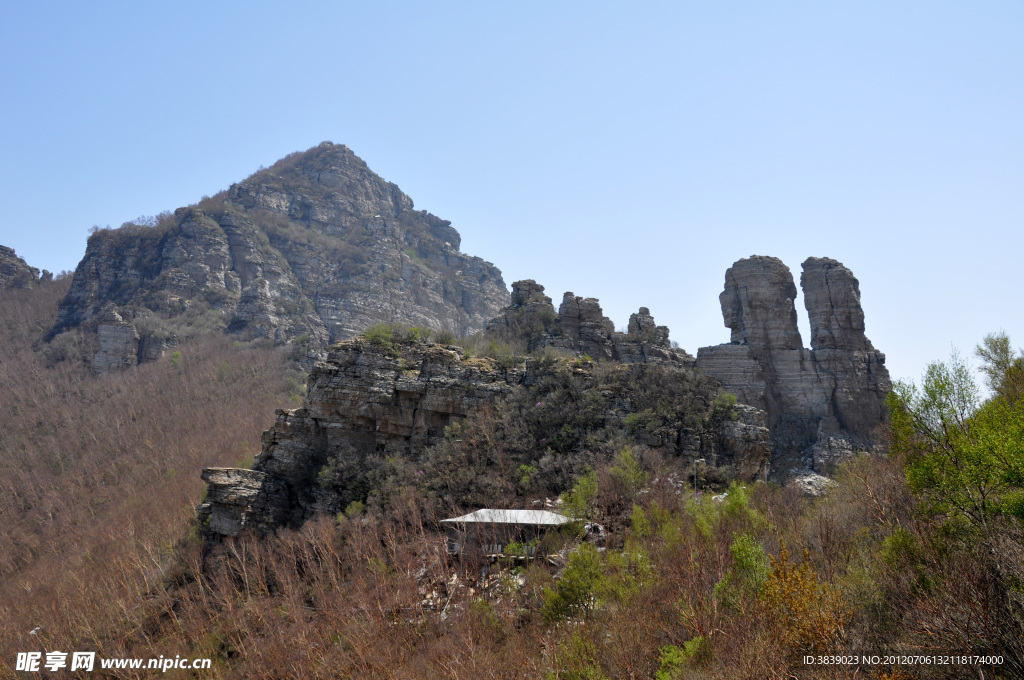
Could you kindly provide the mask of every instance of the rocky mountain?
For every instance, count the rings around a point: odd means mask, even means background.
[[[377,176],[347,147],[326,142],[303,153],[293,154],[213,197],[142,224],[128,223],[117,229],[94,232],[49,337],[77,328],[97,333],[96,373],[108,372],[157,357],[186,335],[214,330],[236,334],[242,339],[266,338],[280,344],[293,342],[310,363],[324,356],[328,346],[380,322],[398,322],[463,335],[478,330],[509,301],[500,271],[492,264],[460,252],[460,235],[449,222],[414,208],[412,200],[395,185]]]
[[[52,274],[44,269],[41,275],[39,269],[29,266],[25,260],[17,256],[12,248],[0,245],[0,289],[7,288],[24,288],[29,287],[41,281],[52,280]]]
[[[695,366],[720,381],[724,389],[736,395],[740,401],[766,411],[773,440],[772,470],[780,478],[801,477],[814,484],[814,478],[833,474],[839,462],[859,450],[874,450],[879,444],[875,429],[886,420],[885,397],[892,388],[883,353],[876,351],[866,336],[858,281],[844,265],[829,258],[807,258],[800,281],[811,326],[811,349],[803,348],[794,304],[796,290],[790,270],[777,258],[754,256],[736,262],[726,273],[725,288],[720,297],[725,325],[731,329],[731,343],[699,349]]]

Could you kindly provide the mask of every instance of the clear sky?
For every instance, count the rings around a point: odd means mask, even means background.
[[[1024,303],[1020,276],[1024,239],[1024,4],[1018,2],[859,2],[473,3],[328,2],[4,3],[0,15],[0,244],[12,246],[35,267],[73,270],[84,251],[88,230],[196,202],[293,151],[327,140],[347,144],[379,174],[398,185],[421,207],[451,221],[463,236],[463,250],[498,264],[506,281],[536,278],[557,303],[565,290],[597,298],[618,327],[642,304],[687,349],[729,341],[717,301],[728,265],[753,253],[778,256],[798,275],[807,256],[830,256],[848,265],[860,279],[868,337],[886,354],[893,377],[919,378],[927,361],[947,357],[953,344],[968,354],[985,333],[1003,329],[1024,346]],[[801,298],[797,300],[805,344],[810,342]]]

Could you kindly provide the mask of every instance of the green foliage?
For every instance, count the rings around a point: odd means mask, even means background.
[[[598,591],[602,584],[604,575],[600,555],[592,544],[585,542],[572,553],[555,589],[546,589],[543,600],[542,614],[549,621],[576,618],[586,618],[594,608]]]
[[[912,489],[922,495],[930,512],[955,523],[964,522],[975,530],[984,530],[995,517],[1011,517],[1024,523],[1024,401],[1011,402],[999,395],[982,404],[968,367],[955,353],[949,363],[936,362],[928,366],[921,390],[909,383],[897,383],[889,399],[893,440],[892,450],[905,460],[907,479]]]
[[[534,476],[537,472],[537,468],[532,465],[524,464],[517,467],[517,474],[519,477],[519,485],[523,490],[527,490],[531,485]]]
[[[733,527],[740,531],[757,531],[768,526],[767,520],[762,513],[751,505],[749,494],[745,486],[732,482],[727,490],[725,498],[721,503],[705,497],[696,502],[689,500],[686,509],[695,517],[695,527],[699,535],[711,541],[722,526]]]
[[[574,520],[580,522],[586,520],[598,494],[598,480],[596,472],[588,467],[577,479],[574,488],[562,495],[563,507],[567,515]]]
[[[616,456],[614,465],[610,469],[611,474],[627,491],[631,496],[635,496],[643,488],[647,481],[647,475],[631,447],[625,446]]]
[[[412,327],[397,323],[380,323],[371,327],[364,332],[363,337],[372,344],[387,349],[391,349],[399,345],[411,345],[430,340],[431,330]]]
[[[745,611],[744,603],[751,601],[760,593],[770,572],[768,556],[761,545],[747,533],[736,535],[730,547],[732,564],[726,576],[714,586],[714,594],[724,605],[738,611]]]
[[[597,587],[597,594],[600,600],[626,605],[645,588],[653,584],[656,577],[650,555],[639,540],[632,538],[627,540],[623,550],[608,552],[605,564],[606,574]]]
[[[630,518],[630,525],[633,535],[639,538],[644,538],[650,536],[651,532],[651,522],[643,508],[638,505],[634,505]]]
[[[738,412],[736,408],[737,400],[736,396],[727,392],[721,392],[716,397],[713,406],[712,419],[721,419],[736,420],[738,417]]]
[[[986,377],[986,383],[995,394],[1011,403],[1017,402],[1024,393],[1024,351],[1015,355],[1008,336],[1003,332],[986,335],[982,343],[976,347],[975,354],[984,362],[980,370]]]
[[[381,347],[390,348],[393,344],[393,330],[390,324],[381,323],[373,326],[365,331],[364,336],[371,344]]]
[[[607,676],[603,673],[598,658],[598,651],[596,645],[590,640],[586,638],[582,631],[575,631],[568,642],[559,646],[556,652],[554,662],[555,670],[546,675],[546,680],[607,680]]]
[[[350,519],[360,517],[366,513],[366,506],[364,502],[357,500],[350,502],[344,512],[345,516]]]
[[[682,677],[682,671],[687,667],[698,664],[710,659],[712,652],[709,640],[704,636],[698,636],[679,646],[673,645],[665,646],[660,649],[660,666],[655,675],[655,680],[675,680]]]
[[[182,357],[182,352],[175,350],[171,355],[171,363],[176,366],[179,365]]]

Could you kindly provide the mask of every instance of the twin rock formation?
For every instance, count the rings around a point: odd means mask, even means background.
[[[796,290],[790,270],[777,258],[756,256],[736,262],[726,273],[725,288],[720,297],[725,325],[731,329],[731,343],[699,349],[696,367],[719,380],[725,390],[736,395],[739,401],[765,411],[773,440],[772,469],[781,478],[833,474],[839,461],[858,450],[875,450],[878,440],[875,430],[885,419],[885,397],[892,388],[883,353],[875,350],[865,335],[859,284],[851,271],[833,259],[811,257],[804,262],[801,283],[811,328],[811,350],[803,348],[794,304]]]
[[[324,357],[330,344],[355,335],[379,322],[399,322],[464,335],[480,329],[509,302],[500,271],[485,260],[460,253],[460,234],[446,221],[413,208],[413,201],[395,186],[376,175],[348,147],[328,142],[287,158],[197,205],[166,214],[150,225],[127,224],[116,230],[98,230],[90,238],[50,337],[74,328],[97,332],[100,346],[93,365],[96,373],[107,373],[157,357],[184,335],[219,329],[247,339],[266,338],[278,344],[297,343],[307,352],[307,364]]]
[[[796,287],[787,266],[775,258],[757,256],[741,260],[728,270],[721,302],[726,325],[732,330],[732,343],[700,349],[696,359],[668,343],[668,328],[657,326],[646,308],[631,316],[627,334],[616,333],[595,299],[565,294],[557,312],[541,286],[530,280],[513,283],[512,304],[487,324],[488,334],[525,339],[531,352],[548,346],[580,356],[628,364],[641,363],[679,374],[698,370],[715,378],[740,401],[731,418],[720,423],[715,433],[681,431],[651,444],[688,460],[700,457],[737,479],[752,480],[770,471],[778,481],[793,480],[811,493],[820,492],[840,460],[859,450],[877,449],[875,429],[885,419],[884,400],[891,386],[883,357],[865,337],[858,282],[851,272],[833,259],[811,258],[804,263],[801,281],[812,328],[812,349],[803,348],[796,320]],[[344,458],[345,465],[331,469],[357,471],[367,455],[415,456],[442,438],[445,428],[535,380],[529,359],[519,368],[500,370],[491,359],[467,359],[459,347],[428,345],[398,355],[357,338],[334,346],[326,360],[312,368],[305,408],[278,412],[276,424],[263,435],[263,446],[252,470],[213,468],[203,471],[210,491],[199,511],[215,534],[234,535],[245,529],[263,532],[284,525],[296,525],[315,513],[339,509],[314,481],[331,459]],[[625,423],[622,413],[608,413],[609,423]]]

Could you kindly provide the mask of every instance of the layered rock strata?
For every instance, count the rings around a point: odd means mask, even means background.
[[[166,214],[151,225],[130,224],[92,234],[50,336],[78,326],[94,332],[108,304],[141,334],[140,347],[152,346],[146,335],[168,336],[222,329],[246,339],[265,338],[279,344],[297,342],[307,349],[309,363],[324,357],[329,344],[355,335],[378,322],[396,322],[464,335],[483,328],[487,320],[508,304],[508,294],[499,270],[487,261],[460,253],[460,236],[449,222],[413,208],[413,201],[394,185],[378,177],[346,147],[325,143],[301,154],[296,154],[197,205]]]
[[[736,262],[726,273],[725,289],[720,297],[725,325],[731,329],[732,343],[699,349],[696,367],[721,381],[724,389],[736,395],[739,401],[766,411],[774,443],[772,458],[773,474],[784,479],[811,471],[823,475],[833,474],[840,462],[857,451],[874,450],[878,445],[876,429],[886,419],[885,398],[892,386],[882,353],[875,350],[864,334],[864,316],[860,301],[859,283],[848,268],[829,258],[809,258],[804,262],[801,283],[811,328],[812,349],[803,348],[794,305],[796,289],[788,268],[776,258],[755,256]]]
[[[115,373],[123,369],[137,364],[139,360],[140,335],[134,326],[125,322],[111,304],[100,318],[100,322],[97,326],[97,333],[99,344],[99,349],[93,359],[93,368],[96,375]]]

